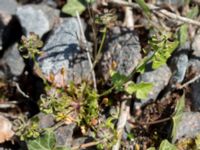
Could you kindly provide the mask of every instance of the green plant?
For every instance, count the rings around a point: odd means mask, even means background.
[[[151,63],[153,69],[156,69],[160,67],[165,64],[172,53],[177,47],[178,46],[178,42],[176,39],[173,41],[170,40],[170,33],[169,35],[159,36],[153,36],[150,41],[149,39],[150,50],[154,53],[150,56],[148,56],[144,57],[136,68],[136,69],[131,72],[130,75],[126,76],[112,70],[110,72],[111,78],[113,85],[111,88],[104,92],[99,96],[103,96],[109,93],[114,89],[118,92],[126,92],[129,94],[135,94],[138,99],[144,99],[147,97],[148,93],[153,87],[152,83],[147,83],[143,82],[139,83],[135,83],[132,81],[130,81],[133,75],[134,76],[136,72],[143,73],[144,73],[146,65]]]
[[[82,83],[79,87],[74,85],[72,82],[69,87],[66,91],[63,91],[58,89],[50,95],[48,96],[41,97],[40,104],[40,108],[42,112],[49,114],[49,113],[53,114],[55,118],[57,121],[61,121],[61,120],[65,121],[71,118],[73,118],[72,122],[74,121],[81,125],[83,124],[90,125],[92,124],[92,119],[97,119],[98,115],[98,95],[95,90],[91,89],[86,83]]]
[[[23,54],[23,57],[27,59],[27,58],[31,58],[31,59],[35,60],[36,55],[40,55],[42,52],[38,49],[41,48],[43,46],[43,42],[40,40],[39,36],[34,33],[30,33],[30,35],[28,37],[22,36],[21,41],[21,43],[19,47],[19,52],[20,50]]]
[[[39,127],[39,121],[38,123],[39,119],[36,117],[34,117],[29,120],[25,117],[23,116],[21,116],[13,122],[14,130],[17,136],[19,136],[22,141],[27,140],[32,138],[36,138],[40,136],[40,134],[43,130],[40,128]]]

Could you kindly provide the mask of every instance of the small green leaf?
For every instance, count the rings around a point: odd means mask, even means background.
[[[129,94],[133,94],[135,93],[137,98],[140,99],[146,99],[148,95],[148,93],[152,90],[153,86],[151,83],[147,83],[143,82],[136,84],[134,82],[130,82],[125,89],[125,91]]]
[[[173,139],[176,135],[176,131],[179,124],[181,120],[182,116],[185,106],[185,96],[183,93],[183,96],[179,99],[181,100],[178,100],[175,110],[175,112],[173,116],[173,126],[172,133],[172,137]]]
[[[150,14],[150,9],[149,8],[144,0],[136,0],[136,1],[140,7],[141,7],[145,14],[145,15],[149,17],[151,13]]]
[[[68,0],[68,2],[63,6],[62,11],[63,12],[72,16],[76,16],[76,11],[80,14],[86,9],[88,5],[93,3],[97,0]]]
[[[84,1],[82,0],[68,0],[68,2],[63,6],[62,11],[63,12],[72,16],[76,16],[76,10],[80,15],[86,8],[84,4]]]
[[[56,141],[54,133],[51,131],[47,130],[43,136],[38,137],[38,138],[33,140],[29,140],[27,143],[28,147],[29,150],[50,150],[54,149],[54,147],[56,143]]]
[[[129,94],[134,94],[132,93],[136,92],[137,88],[135,83],[131,81],[128,85],[129,86],[125,87],[125,91]]]
[[[176,146],[168,142],[168,140],[163,140],[160,145],[159,148],[159,150],[177,150]]]
[[[141,99],[146,99],[149,93],[152,89],[153,88],[153,84],[152,83],[148,83],[142,82],[138,84],[136,84],[137,89],[136,92],[136,98]]]
[[[127,81],[128,78],[124,75],[117,72],[111,70],[110,73],[112,82],[115,87],[115,90],[119,92],[121,91],[125,91],[124,90],[123,84]]]

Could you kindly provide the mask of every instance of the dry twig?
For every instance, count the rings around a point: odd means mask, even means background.
[[[182,85],[179,86],[178,89],[182,89],[190,84],[194,82],[200,78],[200,74],[199,74],[193,78]]]
[[[16,82],[14,82],[17,89],[19,93],[23,95],[24,97],[29,98],[29,95],[25,94],[21,89],[18,83]]]
[[[77,17],[81,33],[81,38],[82,40],[86,46],[86,51],[89,63],[91,70],[90,72],[92,72],[93,86],[96,91],[97,91],[96,79],[94,69],[93,71],[93,66],[91,58],[89,51],[88,43],[87,43],[85,35],[83,29],[82,24],[80,18],[80,16],[78,12],[76,12]]]
[[[152,12],[157,14],[160,13],[169,18],[181,21],[181,22],[195,25],[200,26],[200,22],[198,21],[196,21],[192,19],[178,15],[174,13],[168,11],[164,9],[163,9],[151,4],[147,4],[148,7]],[[108,2],[113,3],[120,5],[129,6],[136,9],[141,9],[138,4],[132,2],[128,2],[120,0],[111,0]]]
[[[130,111],[130,100],[124,100],[123,102],[122,100],[120,111],[120,115],[118,121],[117,128],[118,136],[117,143],[113,146],[112,150],[119,150],[120,146],[120,144],[122,136],[124,129],[125,126],[128,119],[128,118]]]

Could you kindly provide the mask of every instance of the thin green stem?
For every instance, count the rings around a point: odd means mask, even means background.
[[[97,54],[95,60],[93,64],[93,67],[95,67],[98,61],[102,51],[103,47],[103,46],[105,42],[107,31],[107,27],[104,27],[103,32],[104,30],[102,38],[99,49],[98,48]]]

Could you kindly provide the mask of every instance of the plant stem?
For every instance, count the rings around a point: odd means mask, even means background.
[[[102,51],[105,40],[107,31],[107,27],[105,27],[103,31],[104,31],[103,34],[103,35],[100,46],[97,52],[97,54],[95,60],[93,64],[93,70],[96,65],[98,61]]]

